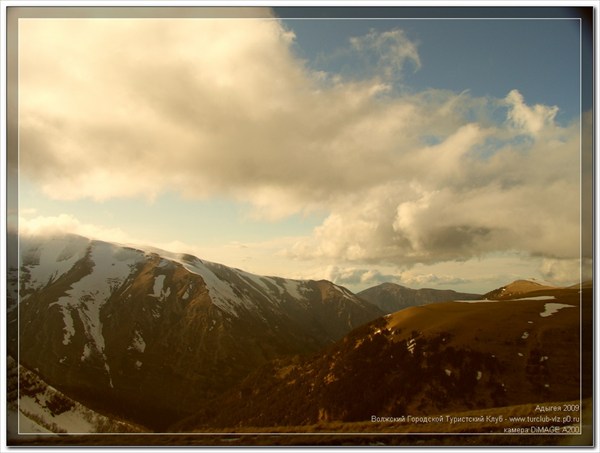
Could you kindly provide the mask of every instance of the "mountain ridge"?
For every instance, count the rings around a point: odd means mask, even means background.
[[[8,269],[8,349],[28,370],[34,370],[40,379],[93,410],[160,431],[178,426],[181,420],[195,420],[219,426],[279,423],[304,424],[309,422],[361,420],[367,409],[382,414],[394,407],[425,413],[440,407],[426,398],[422,385],[428,386],[454,410],[468,409],[471,396],[475,395],[484,406],[524,401],[522,397],[504,400],[501,379],[525,379],[540,392],[570,398],[569,381],[561,367],[548,374],[547,356],[570,363],[563,346],[575,344],[573,309],[578,303],[577,294],[590,295],[591,283],[557,289],[521,279],[497,289],[505,299],[483,300],[481,295],[426,288],[416,290],[389,283],[366,289],[357,294],[326,280],[299,280],[262,276],[188,255],[73,236],[21,239],[20,267]],[[419,306],[406,306],[391,313],[360,295],[375,289],[422,295]],[[498,345],[503,364],[499,368],[489,356],[491,351],[477,347],[481,339],[525,348],[521,353],[530,363],[509,378],[503,376],[510,363],[507,346]],[[490,323],[490,332],[479,331],[487,323],[505,319],[511,309],[521,322],[545,322],[543,329],[518,331]],[[256,418],[272,404],[279,419]],[[315,402],[315,394],[331,404],[331,410]],[[225,413],[239,411],[246,419],[233,419]],[[468,392],[481,379],[487,383],[474,393]],[[390,400],[379,392],[386,389],[396,396]],[[559,351],[552,357],[546,352],[554,344]],[[405,392],[407,383],[413,385],[414,395]],[[481,366],[478,370],[463,367],[463,363]],[[373,401],[355,396],[366,392]],[[414,351],[427,353],[417,360]],[[357,399],[348,406],[343,398]]]
[[[471,293],[460,293],[453,290],[444,290],[427,288],[414,289],[390,282],[386,282],[364,290],[357,293],[357,296],[374,304],[387,313],[391,313],[408,307],[422,305],[435,302],[440,302],[458,299],[478,299],[482,295]]]
[[[326,281],[306,281],[259,276],[182,254],[160,256],[155,253],[75,236],[61,238],[21,240],[20,297],[19,310],[11,300],[8,323],[13,326],[9,336],[9,350],[18,356],[25,367],[39,369],[41,378],[94,408],[133,417],[136,422],[158,429],[196,408],[204,400],[229,388],[257,366],[282,355],[311,353],[340,338],[351,329],[382,315],[380,310],[343,288]]]

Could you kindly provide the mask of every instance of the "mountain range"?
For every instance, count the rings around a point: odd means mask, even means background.
[[[506,406],[541,401],[564,401],[578,398],[581,381],[588,389],[587,372],[578,373],[580,334],[590,340],[592,285],[556,288],[521,280],[481,296],[449,290],[412,289],[387,282],[356,294],[332,282],[260,276],[188,255],[110,243],[69,235],[65,236],[19,238],[19,265],[8,269],[7,321],[9,354],[18,359],[23,378],[19,384],[26,406],[47,418],[44,430],[56,422],[51,401],[61,401],[61,413],[76,410],[103,425],[131,431],[172,432],[245,426],[302,425],[337,421],[346,422],[365,420],[373,414],[429,414],[441,411]],[[78,432],[82,425],[64,425],[70,416],[62,415],[61,431]]]
[[[435,302],[441,302],[461,299],[468,300],[480,299],[481,295],[470,293],[460,293],[453,290],[441,290],[428,288],[418,289],[413,289],[393,283],[387,282],[359,292],[357,296],[374,304],[387,314],[395,312],[408,307],[423,305]]]

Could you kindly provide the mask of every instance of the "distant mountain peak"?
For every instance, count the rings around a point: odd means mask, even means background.
[[[536,291],[557,289],[557,287],[543,284],[533,280],[518,279],[506,285],[496,289],[484,295],[484,298],[489,299],[495,299],[499,300],[504,299],[510,299],[522,295]]]
[[[442,290],[427,288],[417,289],[413,289],[394,283],[386,282],[357,293],[357,296],[375,305],[387,313],[392,313],[405,308],[437,302],[441,302],[459,299],[466,300],[471,300],[480,298],[480,294],[460,293],[453,290]]]

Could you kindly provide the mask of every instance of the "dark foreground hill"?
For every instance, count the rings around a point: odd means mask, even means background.
[[[359,327],[325,351],[310,358],[275,361],[260,369],[227,394],[177,428],[186,431],[211,427],[306,425],[318,423],[369,421],[373,416],[427,415],[546,402],[578,400],[582,388],[584,398],[591,396],[591,370],[585,368],[580,376],[580,339],[583,345],[583,355],[587,363],[591,356],[591,289],[566,288],[562,289],[546,289],[523,295],[517,299],[497,301],[451,302],[408,308]]]

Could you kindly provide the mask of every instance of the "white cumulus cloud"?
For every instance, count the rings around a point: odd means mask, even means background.
[[[514,250],[555,259],[573,259],[579,256],[579,123],[563,126],[556,124],[557,107],[527,104],[520,92],[514,89],[503,99],[488,99],[439,90],[402,94],[389,89],[388,82],[410,61],[417,69],[421,64],[417,46],[400,29],[353,38],[349,45],[354,51],[376,59],[375,72],[359,80],[314,72],[293,53],[294,34],[274,18],[213,20],[191,19],[24,19],[20,20],[19,125],[22,176],[40,185],[48,196],[59,199],[152,198],[168,190],[193,198],[220,196],[252,204],[257,216],[274,219],[314,209],[329,213],[325,221],[309,236],[286,248],[287,258],[322,259],[358,269],[355,273],[339,275],[339,280],[363,278],[361,263],[386,263],[400,266],[468,259],[490,253]],[[490,113],[499,107],[506,109],[506,122],[496,125]],[[84,229],[67,218],[58,218],[47,227],[70,224],[76,230]]]
[[[558,106],[546,106],[538,104],[529,107],[524,101],[524,97],[516,89],[509,92],[505,100],[510,107],[508,118],[514,126],[521,129],[525,132],[535,136],[541,132],[547,126],[553,124],[555,117],[558,112]]]
[[[400,29],[394,29],[388,31],[380,32],[372,30],[367,34],[363,36],[350,38],[350,42],[353,49],[357,51],[362,55],[367,55],[372,57],[374,66],[379,70],[382,77],[387,80],[392,79],[400,74],[403,67],[409,60],[418,70],[421,66],[421,62],[416,43],[408,39],[404,31]]]

